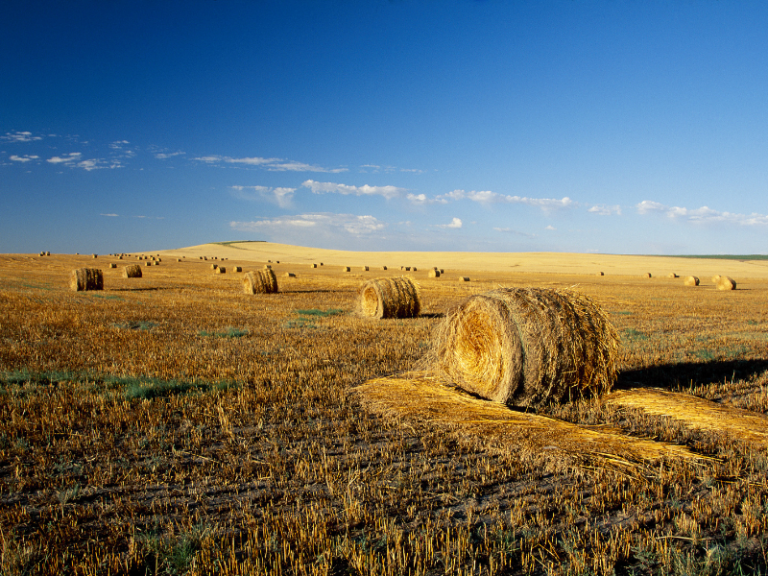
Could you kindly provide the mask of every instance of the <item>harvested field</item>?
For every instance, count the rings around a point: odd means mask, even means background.
[[[730,263],[666,262],[585,256],[581,272],[499,267],[462,267],[466,255],[432,254],[332,254],[274,249],[249,261],[242,250],[206,245],[203,250],[161,251],[164,265],[147,269],[140,281],[107,270],[103,291],[70,291],[69,272],[94,264],[91,255],[0,255],[0,574],[135,574],[434,575],[766,573],[768,568],[766,453],[760,430],[768,412],[768,274]],[[438,326],[461,301],[503,287],[576,290],[601,306],[618,333],[617,378],[611,394],[592,396],[573,391],[560,402],[521,412],[472,396],[416,370],[432,348]],[[419,316],[374,322],[357,314],[363,275],[341,271],[361,261],[377,267],[377,277],[400,278],[399,261],[418,266]],[[243,294],[242,274],[212,274],[210,253],[251,271],[279,257],[282,270],[306,270],[273,294]],[[738,279],[738,289],[724,294],[708,281],[695,290],[663,277],[670,270],[707,279],[717,272]],[[448,281],[426,280],[435,263],[449,269]],[[647,269],[659,280],[642,279]],[[471,283],[451,281],[466,274]],[[312,261],[327,265],[310,271]]]

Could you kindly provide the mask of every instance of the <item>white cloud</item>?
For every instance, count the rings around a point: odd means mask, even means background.
[[[281,231],[311,228],[317,232],[327,235],[342,232],[349,235],[358,237],[375,232],[384,228],[385,224],[379,221],[375,217],[368,215],[359,216],[347,214],[315,213],[258,220],[249,222],[231,222],[230,226],[234,229],[242,231],[270,231],[277,232]]]
[[[186,154],[185,152],[179,151],[178,152],[170,153],[155,153],[155,157],[156,159],[160,159],[162,160],[171,158],[177,156]]]
[[[64,157],[54,156],[46,161],[53,164],[68,164],[72,163],[77,162],[82,154],[78,152],[73,152]]]
[[[119,217],[119,215],[114,213],[101,213],[100,216],[111,217]]]
[[[114,169],[123,167],[120,161],[116,159],[109,161],[102,159],[92,159],[80,160],[82,153],[75,152],[63,157],[55,156],[46,161],[53,164],[62,164],[69,167],[78,167],[90,172],[97,169],[107,168]]]
[[[444,228],[450,228],[457,229],[462,228],[462,220],[458,218],[454,217],[451,222],[451,223],[443,225],[437,225],[437,227]]]
[[[437,196],[435,200],[451,200],[456,201],[466,199],[483,204],[500,203],[504,203],[523,204],[547,210],[565,208],[571,207],[577,205],[570,198],[564,197],[561,199],[539,198],[532,198],[508,195],[504,195],[491,191],[474,191],[466,192],[463,190],[455,190],[446,194]]]
[[[34,160],[39,159],[39,156],[35,155],[25,155],[23,156],[11,155],[9,160],[25,163]]]
[[[620,205],[609,206],[605,205],[595,205],[588,209],[589,212],[604,216],[613,215],[620,215],[622,214]]]
[[[679,219],[700,224],[730,223],[744,226],[763,225],[768,225],[768,216],[757,213],[753,213],[749,215],[718,211],[705,206],[695,209],[673,206],[669,206],[653,201],[645,200],[636,205],[637,212],[642,215],[653,214],[662,214],[671,219]]]
[[[380,195],[388,199],[390,199],[401,196],[407,190],[393,186],[371,186],[367,185],[359,186],[354,186],[329,182],[319,182],[312,180],[307,180],[302,183],[302,187],[308,187],[314,194],[331,193],[336,193],[344,195],[355,195],[359,196]]]
[[[35,141],[42,140],[42,136],[33,136],[31,132],[27,131],[18,131],[14,133],[7,132],[4,136],[0,137],[0,140],[4,141],[21,143],[19,142],[30,142]]]
[[[122,149],[124,144],[125,145],[130,144],[130,142],[126,140],[121,140],[123,141],[116,141],[109,144],[109,147],[113,149]]]
[[[237,185],[229,187],[236,192],[234,193],[236,198],[252,201],[266,198],[277,203],[280,207],[285,208],[290,206],[295,188],[280,187],[252,186],[246,186]]]
[[[193,160],[204,162],[210,164],[234,164],[238,165],[262,167],[271,171],[321,172],[328,173],[332,173],[347,172],[346,168],[329,169],[314,165],[298,162],[288,161],[278,158],[247,157],[239,158],[234,158],[226,156],[214,155],[209,156],[197,157]]]
[[[554,231],[557,229],[554,226],[550,225],[549,225],[545,227],[545,229],[550,231]]]

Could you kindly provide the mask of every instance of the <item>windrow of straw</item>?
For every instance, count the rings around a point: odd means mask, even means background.
[[[685,393],[676,393],[658,389],[635,389],[612,393],[603,398],[609,404],[638,409],[647,414],[658,416],[665,416],[682,423],[688,428],[726,434],[754,444],[763,448],[768,448],[768,417],[762,414],[720,404]]]
[[[587,393],[599,394],[609,391],[616,378],[615,358],[618,352],[619,336],[604,312],[589,299],[571,290],[501,288],[484,294],[471,296],[450,312],[436,330],[433,348],[426,360],[428,368],[435,374],[480,397],[520,407],[536,407]]]
[[[125,278],[142,278],[142,273],[141,266],[137,264],[134,264],[123,267],[122,276]]]
[[[277,293],[278,289],[277,280],[273,269],[263,269],[256,271],[248,272],[243,277],[243,289],[246,294],[269,293]]]
[[[395,377],[377,378],[350,390],[365,408],[387,417],[416,424],[425,422],[445,428],[478,436],[490,447],[508,451],[510,446],[524,447],[527,452],[535,456],[551,455],[558,459],[568,455],[623,465],[670,457],[693,459],[699,458],[684,447],[625,436],[617,432],[590,429],[556,419],[513,410],[500,403],[479,399],[451,386],[447,386],[425,372],[417,372]]]
[[[71,271],[69,283],[70,287],[73,291],[82,291],[103,290],[103,274],[100,269],[88,268],[82,268],[73,270]]]
[[[359,290],[359,307],[362,315],[378,319],[391,318],[405,318],[418,316],[421,307],[419,294],[417,285],[409,277],[400,277],[398,278],[379,278],[370,280],[364,283]]]

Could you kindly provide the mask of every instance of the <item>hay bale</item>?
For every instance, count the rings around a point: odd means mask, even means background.
[[[119,260],[123,260],[124,256],[123,258],[123,255],[119,255],[118,258]]]
[[[458,386],[481,397],[515,406],[536,407],[584,393],[603,393],[609,391],[616,377],[615,359],[618,353],[619,337],[605,313],[589,299],[575,292],[550,289],[501,288],[484,294],[471,296],[447,315],[436,331],[435,344],[429,357],[432,368],[438,375],[447,377]]]
[[[242,272],[242,267],[240,266],[234,266],[233,268],[233,272],[238,273]]]
[[[436,269],[432,269],[434,270],[430,270],[428,276],[432,278],[439,278],[440,276],[440,271]]]
[[[602,271],[598,271],[596,275],[600,277],[604,276],[604,272]]]
[[[108,265],[109,269],[115,269],[117,266],[117,264],[115,263],[111,263]]]
[[[212,270],[216,270],[218,266],[217,264],[211,264],[211,266],[210,266]]]
[[[646,273],[641,277],[646,278],[652,278],[652,274],[650,273]]]
[[[103,275],[101,269],[85,268],[80,268],[72,271],[70,275],[69,286],[74,291],[84,291],[103,290]]]
[[[684,281],[684,285],[687,286],[699,286],[700,282],[699,278],[694,276],[688,276]]]
[[[145,266],[149,267],[152,266],[152,262],[150,261],[146,261],[145,264]]]
[[[381,269],[383,271],[387,271],[387,266],[382,266]]]
[[[98,257],[98,255],[96,254],[92,254],[92,258],[95,259],[99,258]]]
[[[414,266],[413,269],[414,273],[415,272],[417,271],[417,267]]]
[[[140,265],[137,264],[134,264],[123,267],[122,276],[125,278],[142,278],[142,273]]]
[[[343,271],[346,272],[350,272],[351,270],[352,269],[348,266],[344,266],[346,267],[343,267]]]
[[[405,277],[398,278],[378,278],[367,281],[359,288],[359,309],[364,316],[378,319],[387,318],[405,318],[418,316],[420,309],[420,300],[417,286],[412,279]]]
[[[177,258],[176,261],[178,262],[182,262],[182,259],[181,258]]]
[[[369,271],[369,267],[367,266],[362,266],[361,270],[365,272]]]
[[[470,277],[462,276],[460,278],[459,276],[459,281],[464,282],[470,282]]]
[[[274,273],[270,268],[246,273],[243,277],[243,289],[246,294],[269,293],[278,293],[278,288],[277,281]]]
[[[716,275],[711,278],[711,279],[713,283],[717,284],[719,281],[721,277],[720,275]]]
[[[310,265],[311,269],[312,267],[313,269],[318,267],[316,263],[314,263]]]
[[[294,278],[296,277],[295,273],[287,272],[284,275],[285,277],[290,278]]]
[[[271,269],[272,267],[271,265],[267,264],[265,264],[263,268],[266,269]]]
[[[667,277],[673,279],[680,277],[676,274],[677,273],[672,272],[670,273],[669,273]]]
[[[736,282],[731,278],[727,276],[721,276],[717,283],[717,290],[736,290]]]
[[[215,270],[215,273],[219,274],[223,274],[226,273],[226,268],[221,266]]]

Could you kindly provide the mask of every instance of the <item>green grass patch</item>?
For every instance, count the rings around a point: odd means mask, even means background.
[[[343,314],[345,310],[339,309],[329,309],[324,311],[317,309],[301,309],[294,312],[300,316],[306,316],[319,318],[322,317],[328,317]]]
[[[631,328],[627,328],[621,332],[621,338],[629,342],[634,342],[646,340],[648,339],[647,335],[635,329]]]

